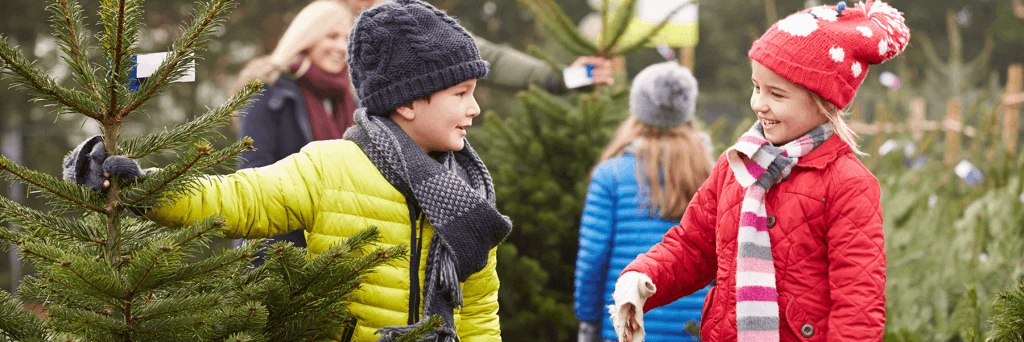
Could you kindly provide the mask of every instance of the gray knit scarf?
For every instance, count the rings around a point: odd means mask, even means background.
[[[489,251],[503,241],[512,229],[511,221],[496,210],[493,184],[485,166],[467,142],[461,151],[440,153],[436,160],[427,154],[390,118],[367,115],[365,108],[358,108],[354,114],[356,125],[347,130],[343,138],[355,142],[386,179],[403,194],[413,210],[421,210],[435,230],[427,256],[426,277],[423,289],[423,320],[411,325],[383,327],[376,332],[383,336],[377,341],[390,341],[420,325],[432,315],[441,315],[445,325],[436,329],[430,337],[439,342],[459,341],[454,325],[453,310],[463,305],[460,282],[487,266]]]

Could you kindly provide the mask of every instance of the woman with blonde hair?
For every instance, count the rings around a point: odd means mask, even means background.
[[[353,113],[357,105],[349,78],[348,67],[345,61],[349,33],[353,23],[353,16],[346,7],[330,0],[318,0],[309,4],[298,13],[283,34],[271,54],[254,59],[247,63],[230,89],[232,95],[253,79],[260,79],[264,84],[261,94],[239,121],[238,137],[252,137],[255,150],[245,152],[239,169],[269,165],[299,150],[310,141],[341,139],[346,129],[354,125]],[[298,230],[275,238],[292,242],[297,246],[306,246],[303,230]]]
[[[698,88],[696,80],[689,70],[672,61],[650,65],[635,77],[630,94],[630,115],[622,124],[602,154],[593,172],[581,220],[579,250],[575,274],[575,312],[580,321],[579,341],[618,340],[605,306],[613,304],[612,296],[615,284],[622,269],[637,256],[656,244],[669,229],[678,223],[690,199],[710,173],[712,165],[710,139],[692,120]],[[648,341],[679,341],[687,322],[700,320],[705,289],[645,315]]]

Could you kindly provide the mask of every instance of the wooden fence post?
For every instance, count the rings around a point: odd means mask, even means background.
[[[962,126],[961,119],[961,114],[962,106],[958,97],[952,97],[947,107],[947,113],[946,118],[942,121],[942,126],[945,131],[946,137],[946,147],[947,152],[945,160],[946,164],[950,166],[957,162],[960,150],[961,132],[960,126]]]
[[[1003,139],[1005,142],[1007,150],[1011,155],[1016,154],[1018,131],[1018,120],[1022,101],[1024,101],[1024,94],[1022,94],[1022,88],[1024,88],[1024,67],[1020,64],[1012,64],[1008,70],[1004,101],[1005,109],[1003,121]]]
[[[925,98],[917,97],[910,100],[910,117],[909,127],[912,133],[912,136],[915,141],[919,141],[923,138],[924,132],[926,129],[924,126],[926,122],[926,103],[924,99]]]
[[[679,48],[679,59],[680,65],[692,70],[690,71],[694,70],[695,64],[695,47],[691,46],[684,46]]]

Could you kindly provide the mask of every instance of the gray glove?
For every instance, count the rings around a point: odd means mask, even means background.
[[[122,156],[106,156],[103,141],[103,135],[96,135],[79,144],[62,162],[63,180],[80,185],[84,185],[95,191],[101,191],[105,189],[104,182],[108,180],[104,173],[131,181],[146,174],[135,160]]]
[[[588,321],[581,321],[579,326],[578,335],[578,342],[601,342],[600,331],[600,321],[586,322]]]

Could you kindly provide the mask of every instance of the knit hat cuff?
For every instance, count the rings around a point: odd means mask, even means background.
[[[478,79],[486,77],[489,66],[488,62],[483,60],[475,60],[457,64],[400,82],[396,82],[369,95],[360,101],[367,109],[368,115],[387,116],[397,108],[418,99],[429,96],[437,92],[459,84],[470,79]]]
[[[858,85],[848,85],[838,73],[838,69],[828,72],[803,66],[780,57],[770,51],[788,51],[783,47],[779,46],[769,47],[770,42],[763,38],[756,41],[748,52],[748,56],[777,74],[818,94],[828,101],[840,108],[844,108],[854,99]]]

